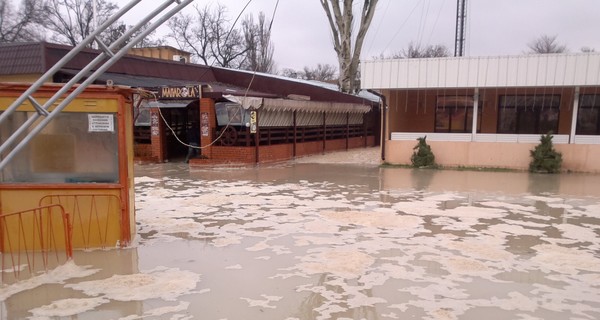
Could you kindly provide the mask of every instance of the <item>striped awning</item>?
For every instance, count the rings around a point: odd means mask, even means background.
[[[226,95],[225,98],[231,101],[239,104],[245,109],[260,109],[268,111],[300,111],[312,113],[320,112],[335,113],[359,113],[363,114],[371,111],[371,106],[358,104],[346,103],[328,102],[304,100],[277,99],[253,97],[243,97],[230,95]]]

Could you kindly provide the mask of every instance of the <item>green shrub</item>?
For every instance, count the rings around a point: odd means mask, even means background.
[[[562,161],[562,154],[554,149],[552,141],[553,137],[551,133],[546,134],[542,136],[541,135],[540,144],[536,146],[533,150],[530,150],[530,154],[532,159],[529,165],[529,172],[548,173],[555,173],[560,172]]]
[[[411,162],[413,167],[428,167],[435,166],[435,157],[432,151],[430,146],[426,142],[426,136],[424,137],[420,137],[416,139],[420,142],[413,148],[413,153],[411,157]]]

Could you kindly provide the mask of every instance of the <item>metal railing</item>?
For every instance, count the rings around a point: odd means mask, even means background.
[[[48,195],[41,198],[39,202],[39,206],[46,205],[60,205],[69,213],[70,221],[73,230],[71,235],[75,239],[71,239],[72,245],[77,248],[88,249],[98,247],[104,248],[113,247],[120,245],[120,239],[123,238],[122,231],[127,230],[128,226],[122,226],[122,218],[123,210],[119,196],[106,194],[63,194],[61,195]],[[110,227],[112,226],[119,229],[118,232],[110,233]],[[118,213],[115,218],[115,213]]]
[[[0,215],[0,252],[2,263],[1,277],[2,283],[6,283],[23,279],[25,270],[31,276],[62,264],[70,260],[73,254],[71,240],[71,227],[68,214],[59,203],[27,210]],[[12,278],[8,277],[12,270]]]

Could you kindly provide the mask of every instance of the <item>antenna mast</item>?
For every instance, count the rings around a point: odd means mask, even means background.
[[[464,54],[465,33],[466,15],[466,4],[467,0],[457,0],[457,13],[456,22],[455,43],[455,47],[454,56],[463,56]]]

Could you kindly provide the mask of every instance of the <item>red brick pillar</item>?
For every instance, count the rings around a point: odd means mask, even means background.
[[[158,108],[150,108],[151,126],[151,156],[159,162],[164,162],[166,156],[165,153],[165,125],[162,119]]]
[[[209,146],[216,138],[216,117],[215,104],[213,99],[207,98],[200,98],[200,132],[201,130],[200,143],[201,147]],[[202,149],[202,154],[208,158],[212,158],[212,146]]]

